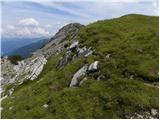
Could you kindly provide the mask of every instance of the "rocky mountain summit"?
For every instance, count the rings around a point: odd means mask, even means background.
[[[1,63],[2,71],[1,76],[2,86],[2,109],[2,118],[65,118],[126,118],[153,119],[159,117],[159,95],[158,58],[158,17],[138,15],[131,14],[115,19],[98,21],[94,23],[84,26],[78,23],[72,23],[65,26],[58,31],[49,41],[44,47],[34,52],[32,56],[26,59],[19,61],[17,65],[12,64],[10,60],[6,57],[1,58]]]

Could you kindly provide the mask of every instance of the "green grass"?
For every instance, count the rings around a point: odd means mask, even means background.
[[[13,64],[18,65],[18,61],[21,61],[22,59],[23,58],[19,55],[12,55],[14,56],[9,56],[8,58],[11,62]]]
[[[75,62],[70,62],[61,69],[56,69],[56,66],[61,56],[63,56],[66,50],[63,51],[58,55],[50,57],[41,74],[33,81],[28,81],[17,87],[12,95],[2,101],[2,105],[3,109],[2,114],[2,118],[68,118],[125,118],[126,115],[131,115],[137,112],[144,111],[148,111],[152,108],[158,109],[159,103],[159,92],[156,87],[146,86],[143,82],[158,82],[158,17],[153,17],[138,15],[129,15],[116,19],[100,21],[81,28],[77,36],[80,42],[81,46],[93,46],[95,52],[86,59],[82,58]],[[88,79],[82,85],[76,88],[68,88],[70,82],[75,72],[81,68],[86,62],[91,63],[96,60],[100,60],[99,71],[98,71],[86,77]],[[102,74],[106,76],[106,80],[96,81],[97,77]],[[111,58],[107,59],[104,57],[109,53],[113,54]],[[43,107],[44,104],[49,104],[48,108]],[[130,75],[134,75],[133,79],[129,79]],[[13,107],[12,110],[8,108]]]
[[[158,81],[158,67],[159,69],[158,60],[158,37],[159,39],[158,32],[158,17],[152,17],[140,15],[127,15],[129,16],[124,16],[118,19],[106,20],[97,22],[89,25],[80,30],[79,34],[79,38],[83,47],[84,45],[89,46],[95,46],[93,47],[96,51],[94,59],[100,59],[102,62],[102,66],[104,67],[104,71],[108,70],[109,71],[113,74],[117,75],[118,74],[124,75],[124,73],[130,73],[134,75],[136,77],[144,79],[142,80],[153,81]],[[112,53],[112,58],[108,60],[104,59],[104,58],[108,53]]]

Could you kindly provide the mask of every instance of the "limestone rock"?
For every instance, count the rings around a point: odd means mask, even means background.
[[[46,104],[44,104],[43,107],[46,108],[49,106]]]
[[[107,77],[103,75],[99,75],[101,76],[98,76],[97,80],[100,81],[101,80],[105,80],[106,78]]]
[[[0,107],[0,111],[4,110],[3,109],[3,107]]]
[[[4,99],[8,97],[8,95],[2,97],[1,95],[0,102]]]
[[[111,57],[112,54],[107,54],[106,57],[107,59]]]
[[[13,106],[9,107],[9,110],[12,110],[13,108]]]
[[[72,50],[71,51],[75,49],[79,44],[79,42],[77,41],[75,42],[73,42],[70,46],[68,50]]]
[[[68,60],[68,56],[69,57],[67,53],[64,57],[62,57],[57,66],[58,67],[62,67],[67,64]]]
[[[87,57],[93,53],[93,51],[88,51],[86,55],[85,53],[85,57]]]
[[[97,67],[99,62],[100,61],[96,61],[94,62],[89,66],[88,71],[91,72],[89,71],[94,71],[98,69]]]
[[[88,68],[88,65],[87,64],[85,65],[75,73],[73,77],[69,86],[72,87],[76,86],[76,84],[77,86],[79,82],[78,79],[80,77],[83,75],[85,75]]]
[[[69,86],[71,87],[76,86],[79,84],[81,84],[83,83],[83,80],[79,83],[78,78],[82,76],[87,74],[88,72],[92,72],[98,69],[97,67],[99,62],[100,61],[95,61],[95,62],[88,66],[87,64],[85,65],[75,73],[73,77]]]
[[[156,116],[158,112],[157,111],[156,109],[151,109],[151,114],[154,116]]]
[[[78,50],[78,57],[82,57],[82,56],[86,57],[93,53],[94,52],[90,49],[92,48],[88,48],[87,50],[86,46],[82,48],[78,48],[77,52]]]
[[[143,119],[143,116],[137,113],[134,114],[138,117],[136,118]]]
[[[94,52],[90,49],[92,48],[88,48],[88,50],[85,45],[83,48],[81,48],[77,47],[77,54],[74,55],[72,59],[73,63],[74,62],[80,58],[83,57],[87,57],[93,53]]]
[[[157,119],[158,118],[158,113],[156,109],[151,109],[151,111],[149,112],[149,111],[140,111],[140,113],[134,113],[132,116],[125,116],[127,119]],[[150,112],[151,112],[151,113]]]

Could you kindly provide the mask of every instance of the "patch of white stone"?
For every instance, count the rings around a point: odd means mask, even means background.
[[[97,68],[99,61],[96,61],[94,62],[89,66],[88,71],[93,71],[99,69]]]
[[[43,106],[44,108],[48,108],[48,104],[44,104]]]
[[[78,78],[84,75],[86,75],[87,72],[91,72],[97,70],[98,69],[98,65],[99,61],[96,61],[92,63],[92,64],[88,66],[88,64],[85,65],[75,73],[73,77],[69,86],[69,87],[73,87],[79,85],[77,84],[82,84],[86,79],[85,77],[84,81],[82,80],[83,81],[78,81]]]
[[[10,84],[15,83],[16,80],[16,84],[19,85],[23,83],[24,81],[29,79],[30,80],[34,80],[42,71],[44,66],[47,62],[47,59],[42,55],[37,55],[39,56],[34,56],[30,58],[28,58],[19,62],[18,61],[18,65],[14,65],[9,62],[9,59],[8,62],[5,58],[3,61],[3,65],[2,63],[3,68],[2,72],[5,74],[7,74],[7,76],[3,76],[3,73],[0,79],[2,84],[2,88],[3,90],[3,85],[6,84]],[[9,70],[4,67],[7,65],[7,67],[11,69],[12,72],[10,73],[7,71]],[[9,90],[9,95],[11,95],[13,93],[14,89],[10,89],[12,90]]]
[[[151,112],[152,116],[156,116],[158,113],[156,109],[151,109]]]
[[[88,65],[87,64],[85,65],[75,73],[71,81],[70,86],[71,87],[73,87],[77,85],[79,81],[78,80],[79,77],[86,74],[87,68],[88,70]]]
[[[69,47],[69,49],[72,49],[78,46],[79,44],[79,42],[77,41],[73,42]]]
[[[33,61],[35,62],[31,67],[31,73],[28,77],[28,79],[33,80],[36,78],[37,78],[37,77],[41,72],[43,69],[44,63],[45,65],[47,61],[44,56],[37,58]]]

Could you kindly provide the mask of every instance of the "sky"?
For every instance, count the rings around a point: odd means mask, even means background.
[[[24,1],[16,0],[2,0],[0,1],[1,5],[1,26],[2,26],[0,30],[2,37],[7,38],[18,38],[16,37],[23,38],[49,37],[53,36],[62,26],[67,25],[67,24],[77,22],[86,25],[90,23],[94,22],[98,20],[108,19],[120,17],[120,16],[133,13],[137,14],[141,14],[154,16],[158,16],[158,0],[22,0]]]

